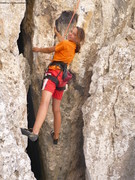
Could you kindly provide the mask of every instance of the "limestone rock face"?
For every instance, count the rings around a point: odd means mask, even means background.
[[[28,88],[30,82],[29,73],[29,67],[28,63],[24,57],[19,54],[17,46],[17,40],[19,35],[21,22],[24,16],[25,10],[25,6],[26,6],[24,1],[19,1],[23,4],[13,4],[4,2],[6,3],[0,4],[0,65],[0,124],[0,180],[10,180],[8,179],[16,180],[26,180],[35,179],[32,172],[31,173],[30,161],[25,151],[27,144],[26,138],[22,137],[20,131],[20,127],[27,125],[27,121],[26,94],[27,96],[26,88]]]
[[[84,170],[86,161],[86,179],[104,179],[134,179],[134,138],[134,99],[135,95],[134,88],[134,55],[135,29],[134,10],[135,6],[134,1],[98,1],[94,0],[90,2],[85,0],[80,2],[76,17],[72,26],[76,24],[84,28],[86,33],[86,38],[85,43],[82,47],[81,53],[75,57],[71,67],[76,76],[65,91],[61,106],[62,116],[62,122],[59,146],[53,146],[50,133],[53,127],[53,117],[50,105],[48,115],[40,133],[39,142],[43,164],[44,178],[49,179],[85,179]],[[43,1],[38,0],[34,2],[33,11],[33,20],[34,24],[33,37],[33,46],[43,47],[52,46],[56,43],[54,36],[53,27],[56,25],[61,34],[64,34],[65,30],[71,17],[70,13],[74,8],[77,2],[73,1],[63,1],[57,0],[52,2],[47,0]],[[53,56],[39,53],[34,56],[32,68],[32,90],[34,106],[36,113],[38,108],[41,94],[40,88],[44,70]],[[82,134],[83,121],[85,126]],[[84,135],[84,147],[82,150],[83,144],[83,137]]]
[[[102,13],[102,28],[99,28],[100,36],[95,37],[95,42],[98,43],[98,47],[96,63],[93,65],[92,76],[89,91],[90,97],[85,102],[82,109],[83,111],[84,127],[83,131],[84,137],[84,150],[86,166],[86,179],[93,179],[91,180],[101,179],[108,180],[106,179],[117,180],[115,179],[130,180],[135,179],[135,174],[134,169],[135,163],[135,143],[134,139],[135,133],[135,122],[134,124],[135,116],[135,71],[135,21],[134,17],[135,9],[135,1],[117,1],[105,2],[101,1],[100,4],[102,8],[98,13]]]
[[[81,53],[76,55],[70,68],[76,76],[73,79],[68,85],[61,103],[62,121],[59,143],[57,146],[53,145],[50,132],[53,128],[53,117],[52,110],[50,105],[47,117],[41,129],[39,136],[40,157],[42,162],[42,180],[109,180],[131,180],[135,179],[135,144],[134,140],[135,132],[135,62],[135,0],[111,0],[113,1],[101,0],[81,0],[77,11],[70,28],[75,25],[83,27],[86,33],[86,37],[85,42],[82,46]],[[0,83],[1,90],[0,96],[0,179],[13,179],[28,180],[35,179],[31,171],[29,158],[25,152],[27,144],[26,138],[20,135],[20,127],[27,127],[27,92],[30,85],[35,114],[36,116],[40,101],[42,79],[44,75],[44,70],[48,65],[53,56],[52,54],[32,53],[32,46],[44,47],[56,45],[57,41],[53,29],[55,25],[63,36],[75,8],[77,1],[71,0],[64,1],[62,0],[36,0],[28,1],[20,0],[21,4],[8,3],[0,4]],[[23,55],[18,53],[17,41],[21,26],[22,46],[20,50]]]

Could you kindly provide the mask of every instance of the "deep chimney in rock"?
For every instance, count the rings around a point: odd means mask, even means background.
[[[26,0],[26,10],[25,15],[21,23],[20,28],[19,39],[18,37],[17,43],[19,51],[19,54],[23,54],[23,56],[27,59],[30,66],[31,72],[32,70],[32,58],[33,60],[32,51],[32,44],[33,26],[33,17],[32,11],[33,13],[33,7],[35,2],[34,0],[30,2],[31,1]],[[40,159],[39,154],[38,141],[34,143],[28,140],[28,145],[26,149],[26,151],[31,161],[31,169],[34,173],[36,179],[39,180],[41,177],[41,172]],[[32,99],[31,90],[31,85],[28,90],[27,97],[27,112],[28,128],[34,127],[33,126],[35,120],[35,116]]]

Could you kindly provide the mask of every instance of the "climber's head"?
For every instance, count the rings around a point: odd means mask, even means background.
[[[76,43],[76,52],[77,54],[80,50],[81,44],[80,45],[81,41],[83,44],[85,37],[85,33],[83,29],[79,27],[74,27],[76,28],[72,28],[74,29],[70,31],[68,35],[68,40]]]
[[[78,31],[76,27],[74,28],[69,32],[68,36],[68,40],[76,43],[77,39],[78,39],[77,35],[77,31]]]

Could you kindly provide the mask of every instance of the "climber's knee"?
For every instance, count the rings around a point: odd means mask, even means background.
[[[53,113],[60,113],[60,105],[61,101],[56,99],[53,99],[52,105],[52,109]]]

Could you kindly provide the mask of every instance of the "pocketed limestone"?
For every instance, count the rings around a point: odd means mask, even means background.
[[[21,55],[19,55],[17,44],[17,40],[19,35],[20,27],[21,22],[24,16],[25,8],[25,2],[21,4],[4,3],[0,3],[0,34],[1,32],[0,39],[0,90],[0,150],[0,179],[4,180],[8,180],[10,179],[15,180],[19,179],[20,180],[24,180],[35,179],[33,174],[31,171],[30,160],[27,155],[25,151],[27,145],[27,141],[25,137],[22,137],[20,130],[20,127],[27,125],[27,99],[26,101],[27,93],[27,89],[29,85],[30,81],[29,74],[29,67],[28,63],[25,58]]]

